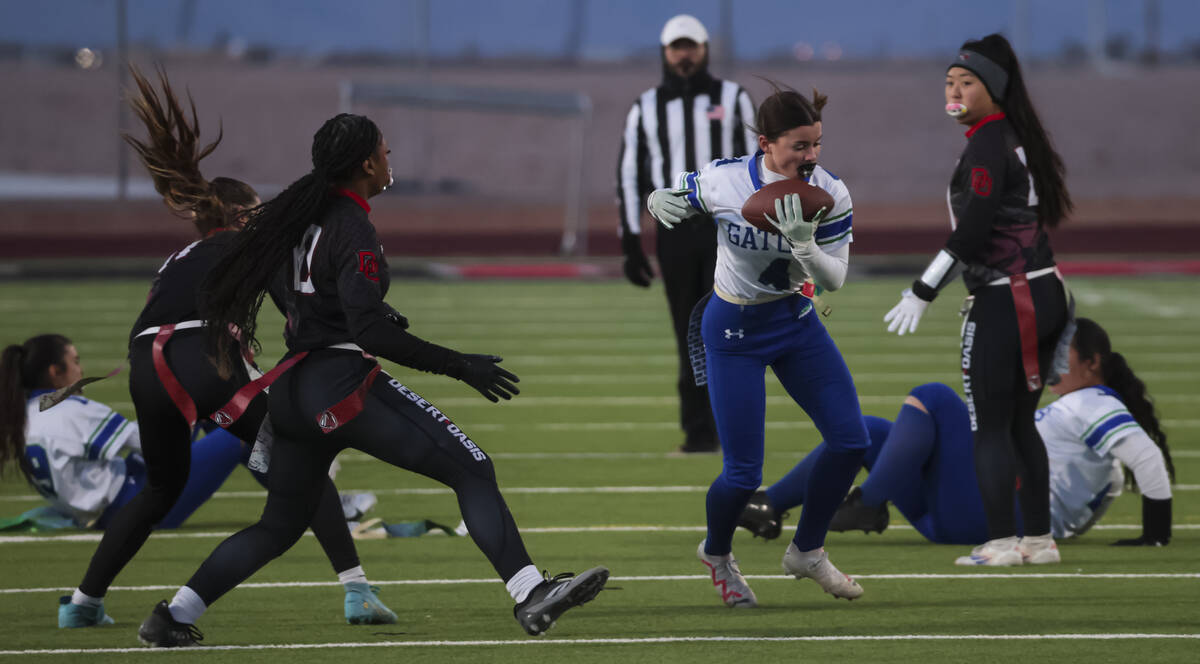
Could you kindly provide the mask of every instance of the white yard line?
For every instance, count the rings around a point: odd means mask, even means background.
[[[630,525],[600,525],[596,526],[564,526],[524,527],[520,529],[523,534],[573,534],[606,533],[705,532],[706,526]],[[0,535],[0,544],[21,544],[54,542],[73,543],[92,543],[100,541],[102,533],[73,531],[63,535]],[[151,535],[151,539],[223,539],[233,535],[235,531],[202,531],[190,532],[156,531]],[[1109,530],[1132,531],[1141,530],[1141,524],[1097,524],[1092,530]],[[1173,524],[1173,530],[1200,530],[1200,524]],[[912,530],[912,525],[899,524],[888,526],[892,530]],[[429,532],[429,536],[444,536],[439,530]],[[306,531],[305,536],[312,536],[311,531]]]
[[[1163,579],[1192,580],[1200,579],[1200,573],[1027,573],[984,572],[972,573],[851,574],[856,579],[912,581],[949,580],[1008,580],[1017,579],[1040,580],[1130,580]],[[503,583],[499,578],[438,578],[432,579],[371,580],[372,585],[389,586],[493,585]],[[236,588],[246,590],[262,590],[296,588],[323,588],[342,587],[339,581],[295,581],[291,582],[250,582],[241,584]],[[614,576],[609,579],[614,582],[664,582],[710,580],[710,576],[699,574],[695,575],[660,575]],[[33,587],[29,588],[0,588],[0,595],[10,595],[72,592],[74,587]],[[134,586],[111,586],[109,591],[143,592],[176,590],[178,585],[138,585]],[[758,581],[794,581],[792,576],[780,573],[767,575],[746,574],[746,578]]]
[[[1060,634],[928,634],[793,636],[720,636],[566,639],[547,638],[541,639],[483,640],[447,641],[443,640],[264,644],[233,646],[207,645],[198,652],[207,653],[218,651],[305,650],[326,649],[400,647],[438,647],[535,646],[542,647],[592,645],[622,645],[688,643],[763,643],[897,641],[1050,641],[1059,640],[1092,641],[1155,640],[1200,640],[1200,633],[1066,633]],[[127,654],[148,654],[155,656],[179,652],[175,649],[131,648],[83,648],[77,649],[52,649],[0,650],[0,655]]]

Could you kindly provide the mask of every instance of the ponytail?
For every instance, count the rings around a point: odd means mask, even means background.
[[[1110,340],[1105,330],[1092,319],[1080,318],[1076,320],[1077,329],[1073,343],[1081,359],[1099,357],[1103,384],[1116,392],[1134,419],[1162,452],[1169,477],[1174,482],[1175,472],[1167,441],[1167,437],[1161,426],[1144,382],[1134,373],[1121,353],[1112,351]],[[1131,474],[1128,481],[1131,487],[1136,487]]]
[[[25,454],[25,431],[27,424],[27,402],[29,390],[48,386],[48,371],[50,367],[62,364],[70,340],[59,334],[45,334],[28,339],[21,345],[13,344],[6,346],[0,356],[0,475],[15,462],[27,480],[32,484],[32,469]]]

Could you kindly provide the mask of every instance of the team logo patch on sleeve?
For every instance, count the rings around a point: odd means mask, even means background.
[[[987,169],[982,167],[976,167],[971,169],[971,185],[974,192],[981,197],[988,197],[992,189],[992,179]]]
[[[358,251],[359,270],[368,279],[378,282],[379,278],[378,274],[379,268],[378,260],[374,252],[368,251]]]

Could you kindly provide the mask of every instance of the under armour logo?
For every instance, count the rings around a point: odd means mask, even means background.
[[[724,334],[726,339],[732,339],[735,335],[739,340],[744,338],[744,329],[738,329],[737,331],[733,331],[728,328],[724,330]]]
[[[212,414],[210,419],[223,428],[226,428],[233,423],[233,418],[223,410],[219,410]]]

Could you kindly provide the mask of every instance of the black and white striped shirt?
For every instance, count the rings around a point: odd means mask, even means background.
[[[747,92],[736,83],[712,78],[709,84],[682,96],[666,94],[663,87],[646,90],[634,103],[627,116],[617,172],[617,189],[622,237],[628,233],[641,234],[641,215],[646,197],[652,190],[669,186],[677,173],[693,171],[715,159],[739,157],[756,149],[756,134],[746,126],[754,122],[755,108]]]

